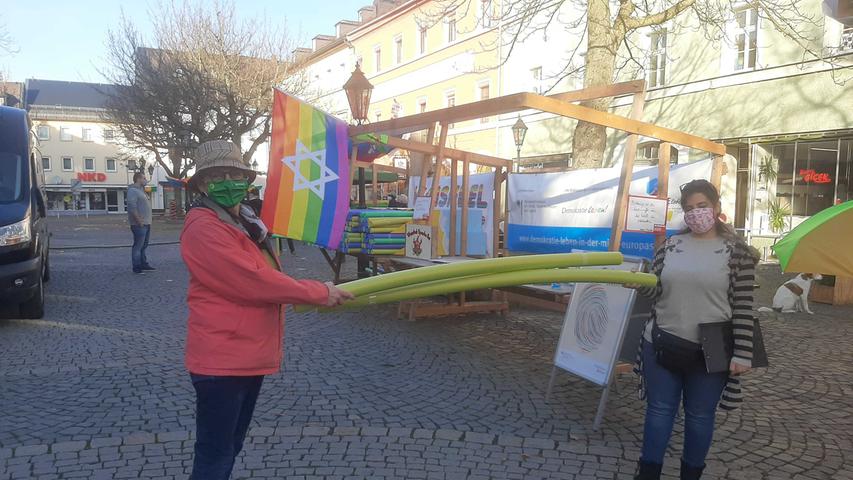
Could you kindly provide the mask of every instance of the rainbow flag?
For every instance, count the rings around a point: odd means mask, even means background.
[[[261,217],[272,233],[286,237],[336,249],[340,246],[348,212],[350,191],[348,147],[349,143],[348,128],[346,123],[278,90],[274,90],[274,98],[269,169]]]

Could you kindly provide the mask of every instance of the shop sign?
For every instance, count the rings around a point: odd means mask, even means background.
[[[799,173],[802,179],[805,183],[826,184],[832,182],[830,175],[827,173],[819,173],[812,169],[801,169]]]
[[[94,182],[104,182],[108,179],[105,173],[84,172],[86,173],[80,172],[82,173],[77,173],[77,179],[81,181]]]

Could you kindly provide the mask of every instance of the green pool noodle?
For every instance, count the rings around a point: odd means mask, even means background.
[[[563,268],[567,267],[619,265],[624,260],[620,252],[588,252],[586,253],[568,253],[529,255],[482,259],[473,259],[462,262],[435,265],[390,273],[357,280],[338,285],[342,289],[350,292],[358,297],[372,293],[431,281],[486,274],[510,272],[522,270]],[[297,311],[308,311],[311,307],[297,307]]]
[[[383,245],[394,244],[398,245],[406,241],[402,238],[376,238],[368,240],[370,244]]]
[[[589,269],[551,269],[526,270],[428,282],[371,294],[359,297],[338,308],[353,308],[390,303],[420,298],[474,290],[522,285],[526,284],[571,283],[582,282],[586,283],[637,284],[646,287],[654,287],[657,283],[657,277],[653,274],[633,272],[621,270]],[[336,310],[324,308],[320,311],[329,311]]]
[[[369,233],[400,233],[404,234],[406,230],[404,225],[400,226],[390,227],[382,227],[370,228]]]
[[[374,255],[386,255],[401,256],[405,255],[405,248],[401,249],[369,249],[368,253]]]
[[[370,228],[379,227],[398,227],[412,221],[411,218],[368,218],[367,223]]]
[[[358,218],[377,218],[400,217],[413,217],[413,211],[397,210],[385,210],[383,211],[369,211],[359,212]]]

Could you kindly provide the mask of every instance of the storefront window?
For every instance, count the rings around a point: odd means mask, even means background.
[[[815,214],[833,205],[834,201],[836,174],[836,168],[838,160],[838,142],[834,140],[819,142],[800,142],[797,146],[797,159],[795,171],[795,181],[792,211],[793,215],[807,217]]]
[[[835,203],[839,203],[847,201],[853,200],[853,185],[851,185],[851,173],[853,173],[853,141],[849,140],[845,140],[841,142],[841,150],[840,154],[841,162],[839,166],[839,172],[836,199]]]
[[[795,155],[795,146],[792,142],[791,144],[781,144],[772,146],[772,157],[777,160],[775,166],[775,170],[770,166],[765,168],[766,172],[759,173],[759,177],[762,182],[772,182],[774,174],[776,178],[776,197],[781,207],[790,209],[792,202],[792,197],[794,185]]]
[[[89,192],[89,210],[106,210],[105,194],[101,192]]]

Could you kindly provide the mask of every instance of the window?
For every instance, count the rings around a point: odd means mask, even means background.
[[[104,141],[109,142],[110,142],[114,141],[115,137],[115,133],[113,129],[104,129],[103,131],[103,135]]]
[[[425,54],[427,50],[427,27],[422,25],[419,29],[419,54]]]
[[[481,0],[480,8],[481,10],[481,23],[484,28],[492,28],[492,0]]]
[[[90,157],[86,157],[85,159],[84,157],[84,170],[87,171],[94,171],[95,169],[95,159]]]
[[[542,67],[540,66],[534,68],[530,70],[531,74],[532,87],[531,90],[535,93],[539,94],[542,93]]]
[[[51,161],[50,157],[44,156],[45,157],[41,157],[43,171],[50,171],[51,169]]]
[[[457,37],[457,26],[456,15],[455,11],[448,14],[445,21],[446,27],[446,33],[447,43],[451,43],[456,41]]]
[[[638,149],[636,159],[636,164],[657,165],[660,157],[659,150],[660,142],[653,141],[651,142],[645,142],[638,145]],[[671,145],[670,150],[670,164],[677,164],[679,153],[678,149]]]
[[[451,91],[446,93],[445,97],[446,101],[446,107],[452,107],[456,105],[455,98],[455,91]],[[448,126],[449,129],[455,128],[455,124],[451,123]]]
[[[375,71],[377,72],[381,71],[381,48],[377,46],[377,47],[374,48],[374,55]]]
[[[395,60],[396,64],[401,64],[403,60],[403,45],[402,36],[398,35],[394,40],[395,50]]]
[[[63,141],[72,141],[72,137],[71,132],[69,127],[60,127],[60,140]]]
[[[649,76],[648,82],[651,88],[665,85],[666,81],[667,41],[667,29],[662,29],[651,34]]]
[[[427,110],[427,99],[425,98],[421,98],[419,99],[418,100],[418,113],[425,113]]]
[[[82,130],[82,140],[86,142],[90,142],[93,141],[92,129],[88,127],[83,127]]]
[[[137,165],[135,160],[133,159],[131,159],[127,161],[127,169],[130,171],[134,171],[137,169]]]
[[[853,51],[853,26],[845,26],[842,32],[841,39],[839,45],[839,50],[842,52],[846,52]]]
[[[478,85],[478,94],[479,100],[486,100],[490,98],[490,86],[488,82],[485,82]],[[480,123],[488,123],[491,119],[488,117],[483,117],[480,119]]]
[[[50,138],[50,127],[47,125],[39,125],[37,128],[37,136],[39,140],[49,140]]]
[[[72,157],[62,157],[62,165],[63,171],[72,171],[73,169],[73,162]]]
[[[381,119],[381,111],[378,110],[375,112],[376,122],[379,122]]]
[[[399,118],[402,114],[403,107],[402,106],[396,99],[394,99],[392,104],[391,111],[391,118]]]
[[[735,14],[736,18],[736,24],[734,35],[736,50],[736,54],[734,70],[738,71],[755,68],[756,64],[758,24],[758,8],[750,8],[737,11]]]
[[[107,158],[106,161],[106,171],[109,172],[116,172],[116,160],[113,158]]]

